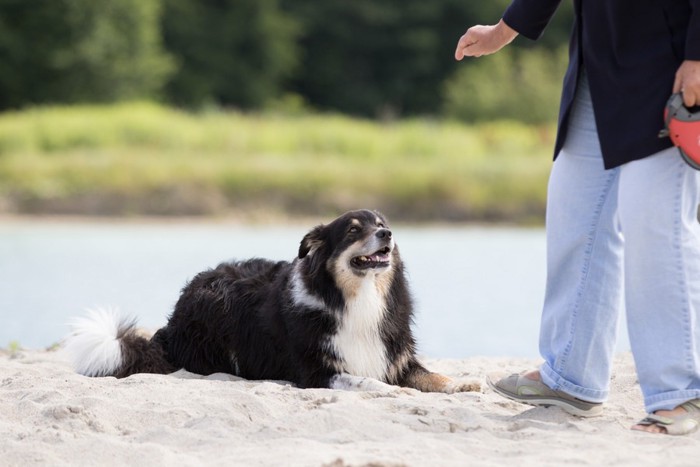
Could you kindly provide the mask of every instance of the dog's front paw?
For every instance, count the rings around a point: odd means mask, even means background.
[[[434,392],[450,394],[460,392],[481,392],[481,385],[478,381],[472,380],[459,380],[455,381],[448,377],[437,373],[429,372],[422,368],[419,369],[407,377],[406,386],[417,389],[423,392]]]
[[[329,387],[332,389],[363,391],[392,392],[397,388],[396,387],[373,378],[356,376],[344,373],[333,376],[330,381]]]
[[[447,393],[472,392],[481,392],[482,388],[481,383],[477,381],[471,380],[473,381],[452,381],[445,386],[445,391],[443,391]]]

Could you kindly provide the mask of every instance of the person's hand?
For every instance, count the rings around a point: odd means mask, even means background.
[[[681,65],[676,73],[673,89],[673,93],[682,92],[685,107],[691,107],[700,105],[700,61],[685,60]]]
[[[455,60],[461,60],[466,56],[478,57],[496,52],[511,42],[519,34],[501,20],[498,24],[489,26],[479,25],[471,27],[459,39],[455,53]]]

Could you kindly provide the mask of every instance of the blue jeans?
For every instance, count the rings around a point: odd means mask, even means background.
[[[603,402],[608,396],[612,362],[621,311],[626,311],[630,342],[647,411],[673,408],[689,400],[700,397],[700,225],[696,217],[700,198],[700,174],[683,162],[675,147],[610,170],[604,170],[587,80],[583,75],[579,87],[569,126],[566,143],[553,164],[549,185],[547,213],[547,281],[540,335],[540,352],[545,361],[540,370],[543,381],[550,387],[592,402]]]

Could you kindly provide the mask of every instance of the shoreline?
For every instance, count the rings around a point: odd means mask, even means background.
[[[171,224],[216,225],[227,225],[238,226],[242,225],[263,226],[298,226],[310,228],[319,223],[329,222],[346,211],[341,211],[320,215],[296,215],[264,211],[257,214],[246,212],[241,212],[218,215],[189,216],[185,215],[122,215],[40,214],[16,213],[8,213],[0,212],[0,225],[35,224],[67,224],[71,223],[116,225],[121,224],[167,225]],[[466,220],[462,221],[442,220],[405,220],[399,219],[395,221],[389,219],[392,225],[401,226],[460,228],[466,227],[491,228],[543,229],[545,225],[534,223],[523,223],[504,221],[494,221]],[[357,208],[362,209],[362,205]]]
[[[282,382],[250,381],[221,374],[204,377],[182,372],[171,375],[136,375],[124,379],[83,377],[74,373],[60,351],[18,351],[15,359],[0,351],[0,447],[5,465],[112,465],[135,464],[213,465],[394,466],[474,465],[501,466],[516,460],[520,466],[603,465],[695,465],[700,447],[700,432],[683,438],[634,432],[628,428],[644,415],[631,356],[627,352],[616,357],[610,398],[602,416],[586,419],[571,416],[556,408],[534,408],[503,399],[486,388],[479,393],[437,394],[397,388],[385,391],[357,392],[322,389],[298,389]],[[536,359],[476,357],[464,359],[423,359],[428,368],[455,378],[480,379],[490,371],[518,372],[538,364]]]

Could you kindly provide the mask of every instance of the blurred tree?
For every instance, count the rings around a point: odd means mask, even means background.
[[[156,96],[173,67],[172,62],[162,49],[159,31],[160,0],[114,0],[106,1],[84,0],[0,0],[0,108],[17,107],[29,104],[56,102],[101,102]]]
[[[281,95],[281,83],[293,70],[297,62],[298,50],[296,42],[298,28],[295,22],[279,10],[278,0],[164,0],[163,30],[166,47],[175,57],[179,66],[178,72],[173,75],[166,87],[169,100],[175,104],[198,107],[210,103],[247,109],[261,107],[269,100]]]
[[[461,0],[37,0],[0,0],[0,109],[49,102],[99,102],[146,97],[159,97],[163,91],[168,102],[195,108],[209,104],[257,109],[286,95],[280,102],[373,117],[439,113],[444,108],[443,97],[456,98],[455,84],[463,74],[481,73],[487,81],[496,82],[479,60],[454,61],[452,55],[457,39],[470,24],[496,22],[510,0],[472,2]],[[566,41],[572,15],[571,2],[564,2],[537,48],[552,50]],[[512,61],[534,44],[520,38],[510,48]],[[453,91],[441,94],[449,78]],[[551,82],[546,75],[541,87]],[[464,71],[477,66],[482,70]],[[454,115],[462,114],[451,108]]]
[[[471,122],[506,118],[532,123],[554,122],[558,114],[561,85],[568,61],[568,41],[573,19],[573,2],[563,2],[542,36],[537,42],[520,37],[503,50],[492,56],[465,59],[443,80],[442,97],[443,113],[448,116]],[[493,24],[499,19],[506,7],[510,4],[510,0],[498,0],[491,2],[469,2],[469,10],[465,10],[464,14],[476,20],[466,24]],[[451,2],[460,0],[445,0]]]
[[[303,32],[300,43],[303,53],[298,71],[290,87],[306,98],[314,107],[365,115],[390,114],[417,109],[426,98],[421,89],[428,89],[436,74],[435,68],[439,59],[434,54],[439,36],[436,26],[439,9],[434,8],[432,3],[419,0],[353,0],[283,0],[284,8],[300,20]],[[422,93],[418,96],[408,97],[413,93]]]
[[[431,113],[439,111],[442,106],[441,91],[445,79],[465,64],[458,64],[453,58],[453,51],[459,36],[472,24],[496,22],[511,0],[495,0],[488,2],[470,2],[462,0],[282,0],[283,8],[299,20],[302,25],[301,47],[303,51],[300,66],[289,88],[305,97],[312,106],[367,116]],[[555,17],[541,46],[552,49],[567,40],[572,13],[571,5],[566,3]],[[527,42],[518,41],[514,48],[530,46]]]
[[[505,49],[494,55],[480,58],[470,66],[459,69],[445,84],[445,115],[471,122],[506,118],[531,123],[555,122],[558,113],[561,84],[568,61],[568,49],[563,45],[558,50],[552,51],[545,49],[531,49],[519,51]]]

